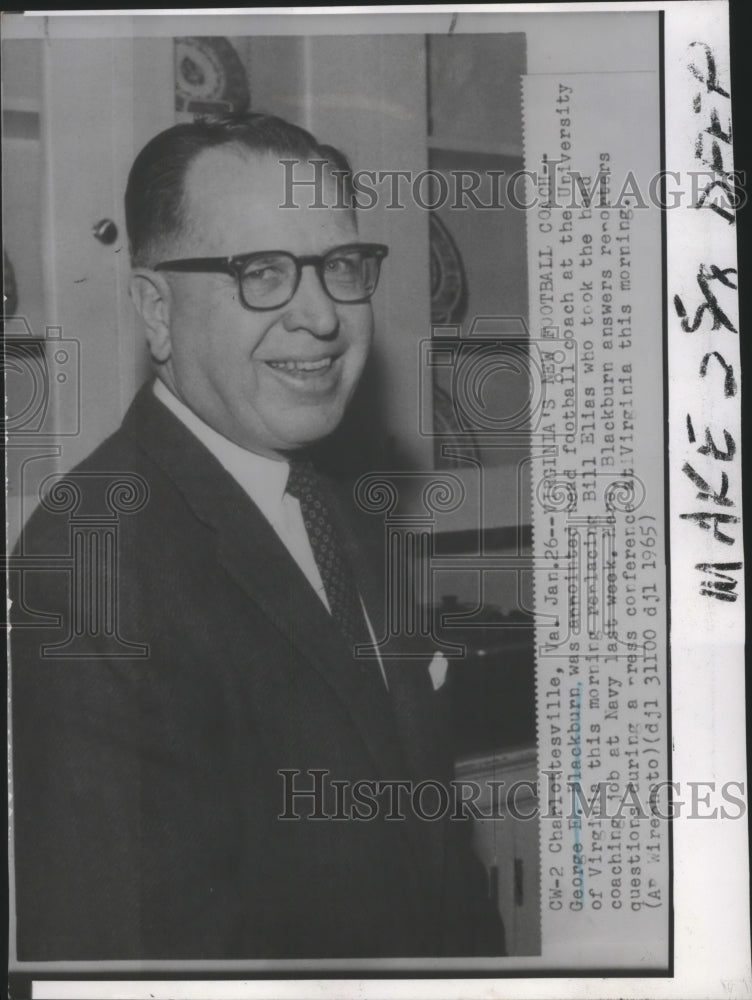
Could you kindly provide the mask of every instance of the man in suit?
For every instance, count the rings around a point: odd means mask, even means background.
[[[140,390],[120,429],[64,480],[54,484],[25,529],[20,552],[42,571],[14,574],[13,725],[17,942],[21,960],[429,957],[503,953],[503,935],[462,823],[445,815],[432,821],[394,803],[395,782],[448,782],[452,767],[426,662],[395,663],[355,654],[377,636],[382,595],[364,565],[362,545],[335,490],[307,462],[307,450],[338,427],[361,374],[372,342],[372,297],[386,248],[360,242],[353,211],[339,197],[350,170],[343,155],[279,118],[256,114],[176,126],[153,139],[134,162],[125,199],[133,269],[132,296],[143,323],[158,378]],[[283,209],[283,160],[323,161],[324,208],[314,204],[321,191],[301,189],[298,208]],[[370,806],[339,808],[355,786],[368,789]],[[116,534],[102,517],[103,500],[119,513]]]

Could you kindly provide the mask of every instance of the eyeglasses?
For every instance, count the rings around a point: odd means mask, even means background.
[[[294,297],[300,282],[303,267],[310,266],[314,268],[323,287],[332,300],[341,304],[357,304],[367,302],[374,293],[379,279],[381,262],[389,252],[387,245],[371,243],[353,243],[333,248],[322,256],[310,255],[299,257],[285,251],[263,251],[226,257],[178,259],[157,264],[154,269],[164,271],[225,273],[237,279],[240,300],[245,309],[262,311],[276,309],[285,305]]]

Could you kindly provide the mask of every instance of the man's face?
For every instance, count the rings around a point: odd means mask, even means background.
[[[273,457],[321,439],[338,426],[362,372],[372,340],[373,321],[370,303],[340,305],[329,298],[313,267],[304,267],[297,291],[289,304],[268,312],[248,311],[239,300],[236,280],[228,275],[205,273],[170,273],[170,355],[163,376],[176,394],[211,427],[246,449]],[[186,180],[189,234],[181,242],[180,257],[226,256],[263,250],[284,250],[296,255],[321,255],[335,246],[358,241],[352,214],[343,209],[311,209],[303,199],[299,208],[279,209],[284,197],[281,166],[274,156],[241,155],[233,149],[206,149],[191,163]],[[334,183],[324,196],[328,205],[335,202]]]

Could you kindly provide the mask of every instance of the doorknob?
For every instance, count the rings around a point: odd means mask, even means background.
[[[92,232],[95,238],[101,243],[105,245],[110,245],[115,242],[118,236],[118,230],[116,224],[110,219],[102,219],[92,227]]]

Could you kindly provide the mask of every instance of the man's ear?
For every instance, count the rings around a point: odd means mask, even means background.
[[[144,322],[150,353],[155,362],[162,364],[168,361],[172,353],[170,316],[172,301],[171,290],[168,282],[162,274],[147,268],[138,268],[132,273],[130,284],[130,294],[135,307]]]

